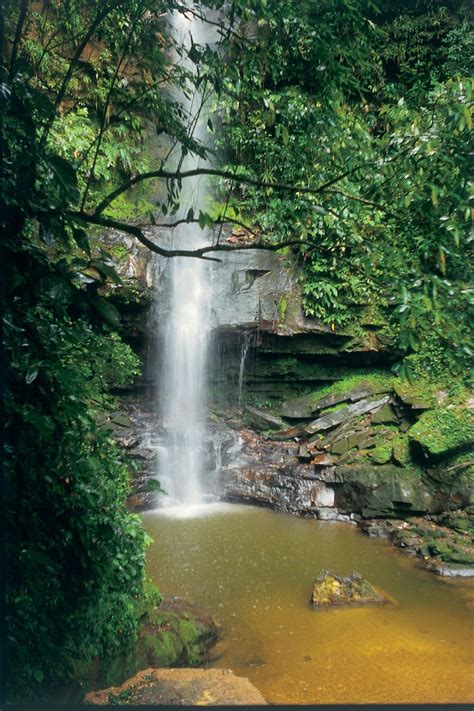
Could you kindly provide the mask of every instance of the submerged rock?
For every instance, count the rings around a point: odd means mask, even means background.
[[[311,602],[314,606],[352,605],[351,606],[374,604],[386,604],[391,603],[389,599],[377,590],[357,572],[352,572],[348,577],[343,577],[337,576],[327,571],[322,571],[320,575],[314,580]]]
[[[149,668],[142,671],[119,687],[112,687],[87,694],[83,703],[90,705],[113,705],[117,704],[157,706],[166,705],[180,706],[207,705],[215,706],[230,705],[267,705],[265,699],[247,678],[236,676],[230,669],[159,669]]]

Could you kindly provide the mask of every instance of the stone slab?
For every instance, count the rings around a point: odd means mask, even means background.
[[[305,432],[311,435],[334,427],[342,423],[353,419],[362,415],[378,409],[389,402],[389,395],[380,398],[376,397],[369,398],[355,403],[336,411],[323,416],[313,421],[305,427]]]
[[[150,668],[140,672],[120,686],[91,692],[85,696],[84,705],[112,705],[117,704],[159,706],[218,706],[233,705],[250,706],[268,704],[263,696],[250,682],[247,678],[236,676],[230,669],[197,669],[193,668],[171,669],[156,669]]]

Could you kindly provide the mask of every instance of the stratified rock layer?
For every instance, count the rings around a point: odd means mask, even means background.
[[[87,694],[84,700],[84,704],[95,705],[120,704],[157,706],[164,705],[191,706],[195,705],[214,706],[237,705],[245,706],[258,705],[267,705],[265,699],[247,678],[235,676],[231,670],[223,669],[150,669],[142,671],[119,687],[113,687]]]

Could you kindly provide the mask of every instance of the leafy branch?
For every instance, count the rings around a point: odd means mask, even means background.
[[[205,256],[212,252],[229,252],[249,250],[259,250],[278,251],[286,247],[307,244],[315,244],[307,240],[298,240],[292,239],[277,243],[265,243],[261,241],[242,244],[236,244],[232,245],[219,243],[192,250],[171,250],[161,247],[147,237],[142,227],[99,215],[80,212],[68,212],[69,217],[82,222],[119,230],[135,237],[145,246],[153,252],[167,258],[176,257],[191,257],[204,259],[209,261],[220,262],[218,258]],[[198,220],[180,220],[175,223],[167,224],[161,226],[171,228],[180,224],[198,222]],[[227,218],[224,222],[237,222]],[[248,227],[240,223],[244,227]]]
[[[187,178],[205,175],[213,176],[235,181],[237,183],[250,185],[261,188],[305,194],[314,195],[320,194],[344,178],[357,172],[367,166],[363,164],[346,171],[341,174],[317,187],[301,186],[283,183],[262,181],[248,176],[239,175],[233,172],[209,168],[198,168],[182,172],[178,171],[174,172],[162,169],[142,173],[134,176],[113,191],[101,201],[94,211],[96,215],[100,214],[121,194],[140,182],[155,178],[161,178],[173,181],[180,181]]]

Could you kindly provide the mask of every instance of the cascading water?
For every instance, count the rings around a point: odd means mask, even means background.
[[[210,307],[212,295],[212,276],[209,263],[195,258],[177,257],[167,265],[170,283],[169,304],[163,336],[163,361],[159,381],[159,403],[165,435],[158,451],[159,478],[168,495],[162,499],[164,506],[192,506],[203,502],[206,493],[203,478],[206,447],[206,402],[207,396],[206,373],[210,324]],[[207,137],[204,119],[205,109],[205,97],[189,85],[185,91],[174,97],[181,105],[188,117],[189,125],[193,126],[192,136],[205,145]],[[209,27],[191,15],[186,16],[176,12],[172,17],[174,35],[179,44],[189,50],[195,44],[202,45],[209,41]],[[191,207],[196,215],[205,198],[207,190],[206,178],[200,176],[184,179],[180,197],[180,209],[172,220],[184,219]],[[194,224],[183,224],[171,234],[173,246],[185,249],[194,249],[209,243],[211,235]],[[181,163],[182,170],[198,167],[196,158],[188,154],[182,160],[180,151],[171,153],[170,164]],[[192,73],[194,65],[188,57],[184,62],[186,69]]]

